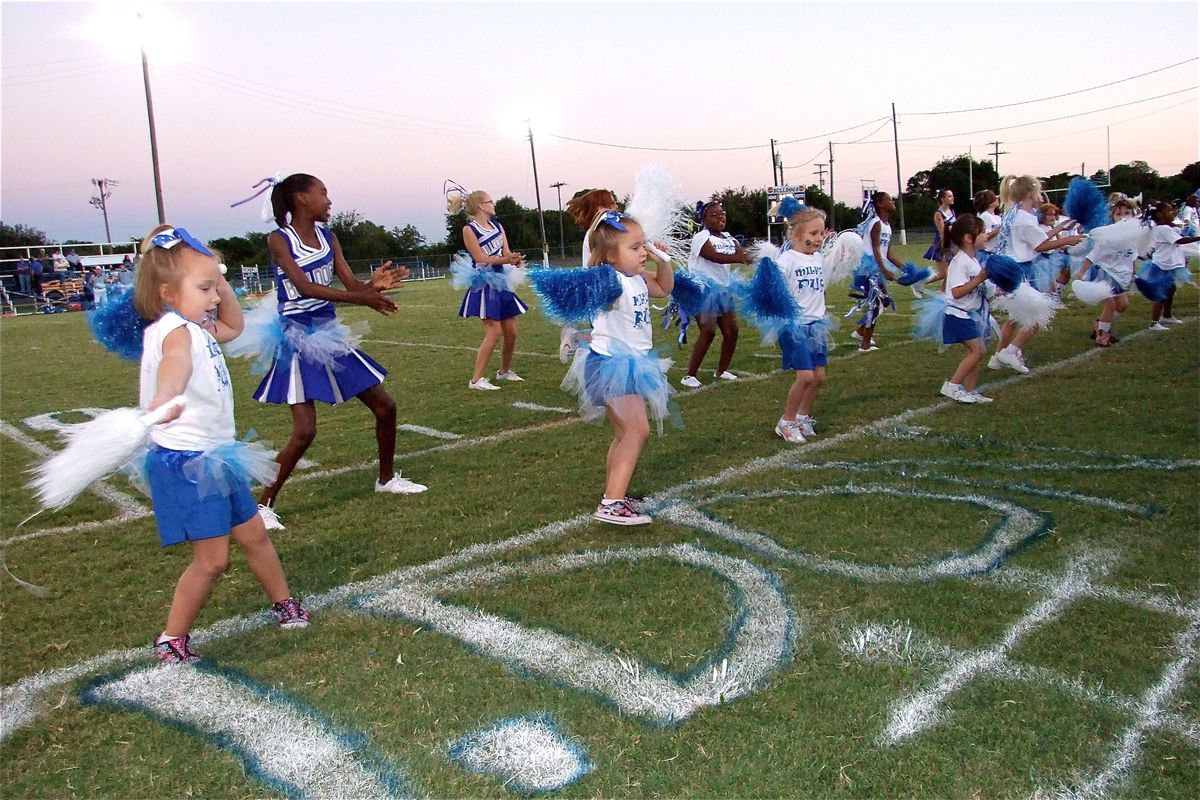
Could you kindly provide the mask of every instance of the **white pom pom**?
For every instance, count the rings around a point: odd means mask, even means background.
[[[688,210],[681,192],[664,166],[660,164],[649,164],[643,166],[637,173],[631,198],[625,210],[641,224],[648,241],[666,244],[667,254],[673,262],[686,263],[690,253],[690,238],[687,227]]]
[[[996,299],[995,306],[1008,314],[1009,318],[1025,328],[1036,326],[1043,328],[1048,327],[1060,305],[1052,296],[1040,292],[1024,281],[1014,292]]]
[[[1072,280],[1071,287],[1073,294],[1086,305],[1096,305],[1112,297],[1111,285],[1106,281],[1094,281]]]
[[[747,250],[752,264],[756,265],[763,257],[768,258],[774,262],[778,262],[780,252],[780,248],[769,241],[755,240]]]
[[[1144,228],[1138,221],[1131,219],[1126,219],[1113,224],[1095,228],[1088,235],[1092,243],[1114,250],[1122,250],[1135,249],[1138,245],[1139,238]]]
[[[852,275],[860,262],[864,251],[864,241],[855,231],[849,230],[843,232],[837,236],[824,254],[824,270],[827,284],[832,284],[848,278]]]
[[[526,282],[526,272],[524,268],[514,266],[505,270],[505,280],[508,287],[509,291],[515,292],[518,288]]]

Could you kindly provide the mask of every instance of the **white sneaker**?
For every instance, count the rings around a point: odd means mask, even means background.
[[[799,424],[795,421],[791,421],[781,418],[775,427],[775,433],[787,442],[791,444],[802,444],[807,442]]]
[[[1178,318],[1170,317],[1162,317],[1159,322],[1163,324],[1174,325],[1180,325],[1184,324],[1184,321]]]
[[[877,345],[872,342],[868,348],[859,347],[856,352],[863,353],[867,353],[876,351],[880,349]]]
[[[976,390],[968,393],[975,398],[975,402],[984,404],[994,402],[993,398],[983,395]]]
[[[576,342],[577,330],[571,327],[563,327],[560,332],[560,344],[558,353],[560,362],[565,365],[570,361],[571,357],[577,348]]]
[[[1149,330],[1156,331],[1164,331],[1169,329],[1166,326],[1162,324],[1161,320],[1155,322],[1149,326]]]
[[[862,335],[856,330],[851,333],[851,338],[857,341],[862,342]]]
[[[1022,354],[1010,345],[1004,349],[997,352],[993,358],[1000,364],[1008,367],[1020,373],[1024,374],[1029,372],[1028,367],[1024,363]],[[989,361],[989,367],[991,367],[991,361]]]
[[[815,420],[810,416],[798,416],[796,422],[799,427],[803,436],[807,438],[811,438],[815,436]]]
[[[688,375],[681,379],[680,384],[685,387],[690,388],[700,388],[702,385],[696,377]]]
[[[498,380],[514,382],[522,382],[525,380],[512,370],[505,371],[498,371],[496,374],[496,379]]]
[[[272,507],[267,505],[258,504],[258,512],[264,523],[266,530],[285,530],[285,527]]]
[[[1000,370],[1003,366],[1002,362],[998,359],[998,355],[992,355],[989,359],[987,363],[987,367],[992,370]]]
[[[956,393],[962,390],[961,385],[955,384],[945,380],[940,389],[939,394],[950,399],[956,399]]]
[[[469,381],[469,389],[480,390],[497,390],[501,387],[496,386],[489,381],[485,376],[475,381]]]
[[[424,485],[416,483],[402,477],[398,471],[387,483],[375,482],[375,492],[380,493],[405,494],[418,494],[426,491],[428,487]]]
[[[715,378],[728,381],[734,381],[738,380],[738,376],[728,371],[721,372],[715,373]]]

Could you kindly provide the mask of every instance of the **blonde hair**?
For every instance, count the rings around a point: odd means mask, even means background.
[[[133,301],[135,309],[142,318],[152,322],[160,318],[165,313],[161,289],[164,284],[177,288],[185,272],[181,257],[184,249],[191,250],[186,244],[168,249],[155,246],[152,241],[153,237],[164,231],[173,230],[175,226],[165,224],[154,227],[144,238],[138,247],[141,257],[136,271]],[[222,259],[221,254],[212,249],[213,257],[219,263]]]
[[[806,207],[791,216],[788,220],[788,235],[790,236],[793,231],[798,231],[804,226],[815,219],[826,220],[827,216],[825,212],[821,209],[812,207]]]
[[[623,232],[610,225],[602,224],[606,213],[602,210],[597,212],[587,232],[587,238],[590,251],[588,266],[596,266],[606,263],[611,263],[611,253],[616,249],[618,241]],[[634,225],[641,227],[639,222],[634,218],[623,214],[620,221],[627,226]]]
[[[1031,175],[1024,175],[1020,176],[1008,175],[1001,181],[999,194],[1000,206],[1005,209],[1022,202],[1032,195],[1036,195],[1036,199],[1042,199],[1041,185],[1039,180]]]
[[[479,209],[488,193],[481,190],[477,190],[466,194],[457,194],[451,195],[448,199],[448,213],[455,214],[465,209],[465,213],[469,216],[473,216]]]
[[[1136,216],[1139,211],[1137,202],[1123,193],[1119,192],[1114,192],[1109,195],[1108,204],[1110,215],[1119,207],[1123,207],[1128,209]]]

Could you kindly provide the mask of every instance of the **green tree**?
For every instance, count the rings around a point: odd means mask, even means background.
[[[402,228],[395,226],[388,232],[393,242],[395,255],[406,256],[416,255],[423,251],[426,245],[425,237],[412,224],[407,224]]]
[[[915,173],[906,184],[905,201],[916,210],[917,202],[909,203],[909,198],[926,197],[935,201],[928,214],[910,214],[906,207],[906,221],[917,227],[932,226],[932,213],[936,206],[937,195],[944,189],[949,189],[955,194],[955,209],[961,213],[973,210],[971,203],[973,193],[985,189],[998,190],[1000,178],[991,161],[978,161],[964,154],[938,161],[933,168]]]
[[[21,224],[11,225],[0,221],[0,246],[26,246],[51,244],[44,232],[33,227]]]

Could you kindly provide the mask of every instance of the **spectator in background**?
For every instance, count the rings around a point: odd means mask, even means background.
[[[18,279],[19,292],[23,295],[28,296],[32,294],[32,269],[29,259],[23,257],[17,261],[16,267]]]
[[[31,283],[32,294],[36,297],[42,297],[42,277],[44,268],[42,262],[37,259],[30,259],[29,263],[30,267]],[[41,251],[43,255],[45,251]]]
[[[57,279],[64,280],[73,277],[69,265],[60,249],[51,255],[51,260],[52,268]]]

